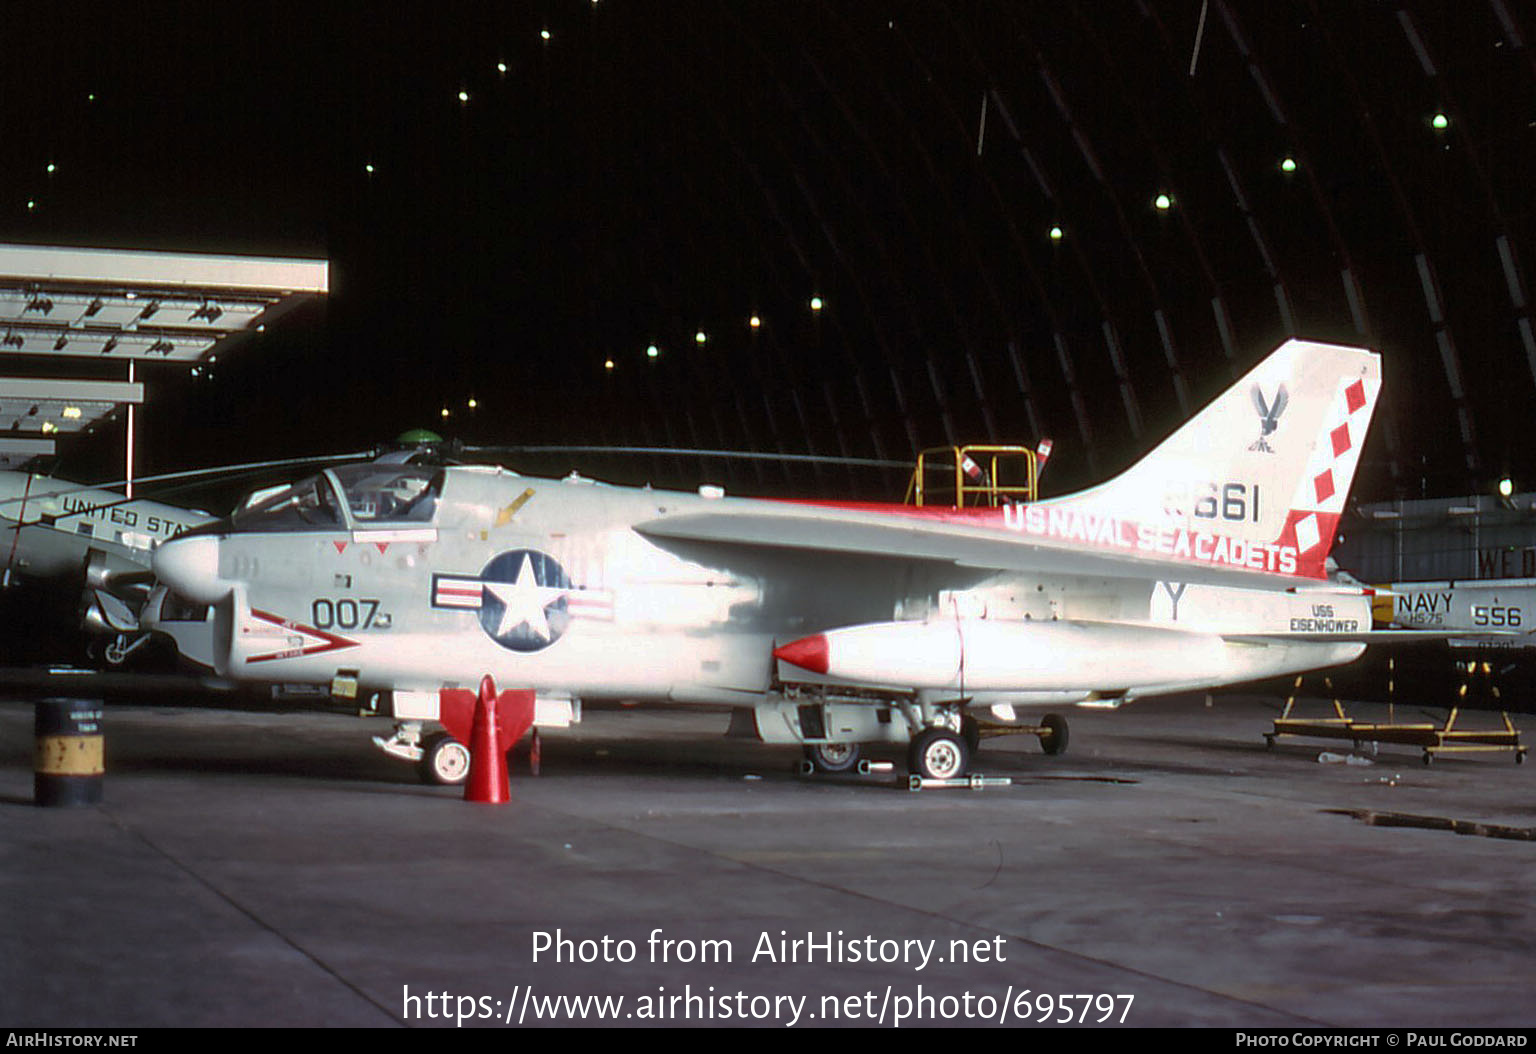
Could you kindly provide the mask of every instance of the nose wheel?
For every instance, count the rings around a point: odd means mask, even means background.
[[[466,746],[446,733],[437,733],[426,738],[422,744],[422,756],[418,764],[418,773],[424,783],[454,786],[462,785],[467,779],[470,765],[470,752]]]

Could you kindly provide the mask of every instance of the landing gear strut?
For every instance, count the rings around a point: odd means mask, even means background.
[[[92,663],[116,669],[123,666],[137,653],[145,649],[152,639],[148,633],[117,633],[110,636],[92,640],[87,647],[87,657]]]
[[[373,742],[388,755],[414,763],[419,778],[425,783],[450,786],[462,785],[468,777],[470,753],[465,745],[443,730],[423,736],[420,721],[410,720],[400,722],[389,739],[374,737]]]

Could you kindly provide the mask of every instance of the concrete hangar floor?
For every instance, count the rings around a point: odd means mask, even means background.
[[[31,805],[31,707],[0,706],[0,1018],[9,1026],[485,1025],[551,1023],[829,1025],[1072,1022],[1161,1026],[1487,1026],[1536,1024],[1536,924],[1530,771],[1498,753],[1422,764],[1417,749],[1383,745],[1367,764],[1319,763],[1350,744],[1284,739],[1271,751],[1263,743],[1281,700],[1251,695],[1142,702],[1117,712],[1074,712],[1070,752],[1047,758],[1033,736],[988,741],[981,770],[1014,779],[1007,788],[921,791],[797,778],[795,751],[722,738],[728,718],[711,712],[593,710],[579,729],[546,737],[542,777],[515,776],[510,806],[466,805],[454,789],[428,787],[365,743],[372,726],[348,717],[109,706],[105,802],[92,808],[42,809]],[[1408,818],[1406,827],[1364,822],[1368,816]]]

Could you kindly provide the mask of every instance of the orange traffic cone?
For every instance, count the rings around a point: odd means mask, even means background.
[[[481,682],[470,740],[471,766],[465,789],[465,801],[490,804],[506,804],[510,802],[510,788],[505,752],[501,744],[497,716],[497,693],[493,679],[487,674]]]

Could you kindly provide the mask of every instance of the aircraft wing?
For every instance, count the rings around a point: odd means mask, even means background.
[[[1041,572],[1144,581],[1165,580],[1197,584],[1279,589],[1303,586],[1311,580],[1221,566],[1157,558],[1125,549],[1095,549],[1063,544],[1051,544],[994,528],[980,528],[897,516],[818,509],[791,509],[783,511],[729,511],[675,514],[635,524],[634,529],[649,539],[707,543],[723,547],[787,549],[834,556],[851,554],[946,563],[962,568],[1027,573]]]

